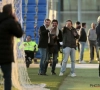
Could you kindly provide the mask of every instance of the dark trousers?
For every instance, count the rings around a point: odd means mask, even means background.
[[[53,56],[53,59],[51,60],[53,60],[52,64],[52,68],[51,72],[54,73],[55,73],[56,64],[58,60],[57,61],[58,53],[58,46],[56,44],[54,47],[54,52],[50,52],[50,49],[47,49],[47,51],[45,63],[45,74],[47,71],[48,63],[50,59],[51,56]]]
[[[94,58],[94,49],[95,47],[97,57],[99,61],[99,49],[97,44],[96,41],[89,40],[90,48],[90,60],[93,60]]]
[[[56,53],[54,53],[52,54],[53,58],[52,60],[53,60],[52,64],[52,68],[51,72],[54,73],[55,71],[57,60],[58,54]],[[45,62],[45,74],[47,71],[48,63],[50,59],[50,57],[51,55],[48,55],[49,59],[48,58]]]
[[[2,73],[3,71],[4,84],[4,90],[11,90],[12,83],[11,80],[12,68],[12,67],[11,63],[7,64],[4,64],[0,65],[1,67]]]
[[[78,43],[77,42],[78,52],[80,52],[80,44]]]
[[[32,63],[32,59],[34,58],[34,52],[33,51],[29,51],[25,50],[25,58],[26,66],[28,69],[31,63]]]

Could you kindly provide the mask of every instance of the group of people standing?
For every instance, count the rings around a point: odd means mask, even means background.
[[[84,51],[87,40],[89,45],[90,51],[90,64],[94,59],[94,48],[96,49],[97,59],[99,63],[99,54],[100,38],[100,34],[99,36],[100,30],[100,17],[98,17],[98,25],[96,26],[97,25],[93,23],[92,22],[91,27],[88,31],[88,35],[86,32],[86,23],[80,23],[78,20],[75,24],[75,28],[71,20],[67,20],[65,26],[60,30],[59,31],[58,25],[58,21],[54,19],[54,20],[51,21],[50,19],[45,19],[44,24],[44,25],[40,27],[39,34],[40,36],[39,41],[39,45],[38,45],[40,52],[41,56],[40,63],[39,75],[46,75],[48,64],[48,60],[49,62],[50,57],[53,57],[52,69],[51,70],[52,75],[56,75],[56,74],[55,70],[57,61],[58,53],[60,51],[60,47],[64,48],[63,49],[63,53],[64,55],[63,57],[62,64],[59,76],[63,76],[64,71],[65,73],[66,68],[66,64],[68,60],[69,55],[71,59],[71,76],[74,77],[76,76],[75,71],[75,52],[76,48],[78,48],[79,54],[79,63],[85,63],[85,61],[83,59],[84,55]],[[60,44],[61,41],[63,45]]]
[[[98,41],[99,43],[97,36],[100,37],[96,34],[99,34],[95,31],[98,31],[96,27],[96,24],[95,23],[91,23],[91,28],[89,29],[87,35],[86,33],[86,29],[85,31],[86,27],[86,23],[82,23],[82,24],[81,26],[80,22],[76,22],[75,25],[77,31],[79,35],[79,39],[77,41],[78,50],[80,54],[79,63],[85,63],[84,59],[83,61],[84,50],[87,40],[88,42],[88,43],[90,51],[90,62],[89,60],[90,64],[94,59],[94,49],[95,47],[97,58],[98,63],[99,61],[99,48]],[[97,26],[98,28],[99,23]],[[81,27],[82,25],[82,29]]]
[[[46,75],[47,68],[48,66],[48,62],[51,56],[53,56],[52,68],[51,72],[53,76],[54,75],[56,74],[55,71],[56,64],[57,62],[58,52],[60,49],[60,43],[58,43],[62,41],[62,35],[61,30],[58,29],[58,21],[57,20],[53,20],[51,23],[51,20],[50,19],[46,19],[44,22],[44,25],[40,27],[39,34],[40,35],[39,44],[38,46],[40,51],[41,58],[40,62],[40,66],[39,75]],[[52,27],[51,24],[52,23]]]
[[[44,22],[44,25],[40,27],[39,33],[40,37],[39,40],[39,44],[38,46],[40,51],[41,57],[40,64],[39,75],[46,75],[47,68],[48,66],[48,61],[52,55],[53,58],[52,69],[51,71],[52,75],[56,75],[56,74],[55,70],[57,61],[58,53],[60,49],[61,45],[60,46],[60,42],[63,42],[63,48],[64,58],[62,63],[61,72],[63,73],[65,71],[66,67],[66,63],[70,54],[71,58],[72,66],[72,74],[74,74],[75,64],[75,56],[76,42],[76,38],[77,40],[79,36],[76,30],[72,25],[72,21],[71,20],[67,20],[66,22],[66,26],[61,30],[59,30],[58,25],[58,21],[56,20],[52,20],[52,23],[50,19],[46,19]]]
[[[71,76],[74,77],[76,76],[75,71],[75,50],[77,45],[80,53],[79,63],[84,63],[83,58],[84,48],[88,37],[89,44],[90,48],[90,63],[94,58],[94,51],[93,53],[94,47],[96,48],[97,58],[99,62],[99,51],[98,47],[100,46],[100,17],[99,15],[97,22],[98,20],[98,25],[96,26],[93,22],[91,25],[91,29],[89,29],[88,34],[87,36],[85,29],[86,27],[86,23],[84,23],[80,24],[80,22],[76,22],[76,27],[73,27],[72,21],[67,19],[66,24],[62,29],[63,30],[59,30],[58,25],[58,21],[56,20],[45,19],[44,24],[44,25],[40,27],[39,34],[40,36],[39,41],[39,45],[38,45],[40,52],[41,56],[39,72],[38,74],[41,75],[46,75],[48,64],[48,60],[49,60],[51,56],[53,56],[53,60],[52,67],[51,71],[52,75],[56,75],[56,72],[55,72],[58,54],[59,51],[61,46],[59,42],[63,42],[63,46],[62,44],[63,49],[63,53],[64,55],[60,72],[59,76],[62,76],[66,69],[66,64],[68,60],[69,55],[71,59]],[[8,5],[3,6],[3,12],[0,12],[0,67],[3,73],[4,83],[4,90],[11,90],[12,84],[11,78],[12,72],[12,62],[14,62],[14,52],[13,54],[14,46],[14,37],[20,38],[22,37],[24,33],[19,22],[18,21],[17,17],[14,15],[12,5],[10,4],[6,4]],[[38,50],[34,47],[37,47],[36,43],[31,41],[31,37],[29,36],[27,36],[26,41],[22,44],[24,44],[25,48],[24,48],[26,56],[26,64],[27,64],[27,60],[30,60],[30,58],[28,58],[28,56],[32,58],[34,57],[28,55],[30,52],[30,55],[33,54],[34,51],[37,51]],[[29,65],[27,65],[25,66],[29,67]],[[76,46],[76,42],[77,40],[77,44]],[[29,50],[31,51],[26,51]]]

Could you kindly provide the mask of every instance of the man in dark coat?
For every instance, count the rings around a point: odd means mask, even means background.
[[[100,48],[100,15],[97,20],[98,24],[96,28],[97,40],[99,48]],[[100,76],[100,58],[99,60],[99,78]]]
[[[96,28],[97,40],[99,48],[100,46],[100,17],[99,15],[97,22],[98,20],[98,24]]]
[[[68,60],[69,55],[71,59],[71,77],[75,77],[76,76],[75,71],[75,55],[76,43],[76,39],[80,38],[79,37],[79,36],[75,28],[73,27],[72,22],[71,20],[67,20],[66,22],[66,26],[62,29],[63,33],[63,50],[64,58],[63,59],[61,68],[59,76],[63,76],[64,71],[65,73],[66,68],[66,64]]]
[[[44,63],[46,59],[47,47],[48,47],[49,37],[49,31],[50,23],[51,23],[50,19],[45,19],[44,23],[45,24],[41,26],[39,32],[40,37],[39,40],[39,45],[38,45],[41,57],[40,60],[40,66],[39,73],[37,74],[42,75],[46,75],[45,72],[45,63]]]
[[[10,4],[8,4],[3,7],[3,11],[4,12],[0,13],[0,63],[1,69],[3,73],[4,81],[4,87],[5,89],[3,90],[11,90],[11,81],[12,65],[11,66],[12,62],[14,62],[13,46],[14,41],[13,43],[14,36],[18,38],[22,37],[23,33],[23,32],[19,23],[18,22],[17,18],[16,17],[13,13],[12,10],[12,5]]]

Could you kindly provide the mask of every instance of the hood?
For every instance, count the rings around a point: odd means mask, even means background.
[[[10,16],[7,15],[3,13],[0,13],[0,23],[1,23],[5,20],[9,18]]]

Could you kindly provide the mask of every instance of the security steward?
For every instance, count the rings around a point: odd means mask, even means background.
[[[37,50],[38,52],[38,46],[35,41],[32,41],[31,36],[27,36],[26,39],[25,43],[24,41],[23,43],[25,54],[25,58],[26,66],[28,69],[31,63],[32,63],[32,59],[34,58],[34,54]]]

